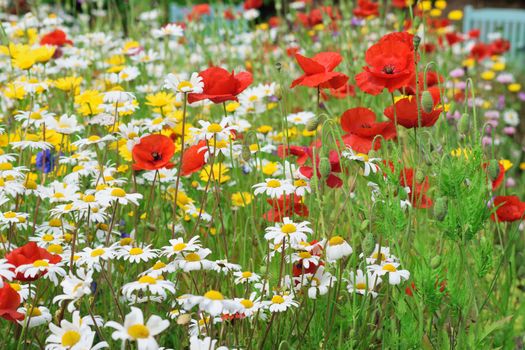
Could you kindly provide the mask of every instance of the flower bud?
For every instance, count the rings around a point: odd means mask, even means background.
[[[320,159],[319,168],[319,172],[322,178],[326,178],[330,175],[331,171],[331,165],[329,159],[326,157],[321,157]]]
[[[441,256],[437,255],[433,257],[430,262],[430,265],[432,269],[436,269],[441,263]]]
[[[415,176],[416,183],[418,183],[419,184],[424,182],[425,180],[425,176],[422,170],[417,168]]]
[[[465,134],[468,132],[470,125],[470,119],[468,114],[466,113],[464,113],[461,117],[457,125],[458,130],[461,134]]]
[[[282,98],[282,88],[280,84],[276,84],[275,89],[274,96],[279,100],[283,99]]]
[[[447,214],[448,210],[448,201],[446,197],[441,197],[437,199],[436,200],[434,206],[434,215],[438,221],[443,221]]]
[[[320,123],[320,118],[317,116],[313,116],[315,117],[310,118],[306,124],[306,130],[310,132],[315,131],[318,127]]]
[[[421,104],[422,108],[425,113],[431,113],[434,107],[434,103],[433,98],[430,92],[426,90],[422,92],[421,100]]]
[[[413,39],[414,50],[417,51],[421,41],[421,37],[417,36],[419,35],[415,35],[414,34]]]
[[[487,168],[488,172],[488,174],[491,180],[494,181],[497,179],[500,173],[500,169],[499,162],[496,160],[492,159],[489,163]]]
[[[374,236],[372,232],[368,232],[362,242],[362,248],[364,255],[370,256],[369,255],[374,251],[376,243],[375,240]]]
[[[248,145],[244,144],[242,150],[241,155],[243,160],[247,162],[248,161],[251,159],[251,151]]]

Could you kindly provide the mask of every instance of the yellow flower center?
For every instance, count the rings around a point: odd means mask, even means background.
[[[57,244],[52,244],[48,246],[47,251],[54,254],[61,254],[63,253],[63,249],[61,245]]]
[[[179,252],[185,249],[187,245],[186,243],[180,242],[182,243],[178,243],[174,245],[173,246],[173,251],[178,252]]]
[[[207,131],[213,133],[217,133],[222,131],[223,129],[221,125],[216,123],[212,123],[207,127]]]
[[[127,329],[128,333],[134,340],[148,338],[149,336],[149,330],[145,325],[141,324],[134,324]]]
[[[132,255],[139,255],[143,254],[143,250],[142,249],[138,247],[133,247],[135,248],[130,249],[129,254]]]
[[[332,246],[340,245],[344,243],[345,242],[343,238],[340,236],[333,236],[328,242],[329,245]]]
[[[167,265],[166,264],[160,261],[156,262],[152,268],[154,269],[152,270],[158,270],[163,268]]]
[[[49,226],[52,227],[61,227],[62,223],[60,219],[55,218],[50,220],[49,221]]]
[[[13,211],[9,211],[5,213],[4,212],[4,217],[9,219],[14,218],[17,216],[16,213],[12,212]]]
[[[81,335],[76,331],[72,330],[68,330],[62,335],[61,342],[62,346],[67,347],[71,347],[80,341]]]
[[[90,194],[85,196],[84,195],[83,200],[85,202],[89,202],[87,203],[95,202],[95,196]]]
[[[0,170],[3,171],[7,170],[11,170],[13,169],[13,165],[11,163],[3,162],[5,163],[0,163]]]
[[[383,270],[391,272],[396,272],[397,270],[395,266],[391,264],[385,264],[382,268]]]
[[[111,195],[116,197],[120,197],[121,198],[126,196],[126,192],[122,189],[118,188],[116,188],[112,190]]]
[[[178,84],[177,89],[180,91],[182,91],[188,88],[191,89],[193,88],[193,86],[190,81],[182,81]]]
[[[367,285],[366,287],[366,283],[362,282],[356,284],[356,289],[361,290],[362,290],[366,289]]]
[[[386,258],[385,254],[381,253],[375,252],[372,254],[372,258],[374,259],[378,259],[380,253],[381,257],[380,260],[385,262]]]
[[[41,310],[37,307],[28,306],[27,308],[28,312],[32,317],[37,317],[42,315],[42,314]]]
[[[239,302],[247,309],[253,308],[254,304],[251,300],[247,299],[244,299]]]
[[[207,291],[204,295],[205,298],[213,300],[223,300],[224,298],[224,297],[220,292],[213,290]]]
[[[55,193],[54,193],[53,197],[57,199],[63,198],[66,196],[63,193],[57,192]]]
[[[156,279],[150,276],[146,275],[147,276],[141,276],[143,277],[139,278],[138,282],[142,284],[156,284]]]
[[[267,182],[267,187],[273,188],[277,188],[281,186],[281,184],[279,180],[272,179]]]
[[[278,295],[274,295],[271,300],[272,303],[276,304],[280,304],[284,303],[285,299],[282,296]]]
[[[297,187],[304,187],[308,184],[307,183],[306,181],[302,179],[299,179],[294,181],[294,186]]]
[[[11,289],[12,287],[15,291],[20,292],[22,289],[21,285],[18,283],[10,283]]]
[[[91,135],[93,136],[88,137],[88,141],[92,142],[96,142],[96,141],[100,140],[100,137],[96,135]]]
[[[42,236],[42,240],[46,242],[49,242],[54,240],[54,236],[50,234],[46,234]]]
[[[287,223],[289,224],[284,224],[281,228],[282,233],[288,234],[296,232],[296,226],[293,224]]]
[[[91,257],[97,257],[103,255],[105,251],[101,248],[97,248],[97,249],[92,250],[90,254]]]
[[[33,266],[36,267],[45,267],[49,266],[49,263],[47,261],[43,260],[37,260],[33,262]]]
[[[312,257],[311,253],[310,253],[306,251],[302,252],[301,252],[298,254],[301,259],[305,259],[310,258]]]
[[[253,273],[252,275],[252,272],[248,271],[246,271],[242,273],[242,278],[248,279],[248,278],[252,277]]]
[[[194,262],[199,261],[201,260],[199,255],[196,253],[190,253],[185,256],[185,260],[190,262]]]

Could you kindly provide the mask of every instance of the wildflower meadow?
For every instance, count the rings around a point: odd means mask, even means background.
[[[74,0],[70,1],[0,1],[0,330],[0,349],[90,350],[107,349],[180,349],[203,350],[248,349],[524,349],[525,338],[525,74],[523,53],[516,52],[502,30],[462,29],[464,13],[443,1],[380,0],[199,2]]]

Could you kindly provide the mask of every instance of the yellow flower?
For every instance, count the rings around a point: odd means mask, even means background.
[[[481,73],[481,78],[485,80],[490,80],[494,79],[495,75],[495,72],[490,70],[489,70]]]
[[[31,68],[36,62],[35,57],[28,52],[27,54],[22,54],[17,56],[12,60],[13,66],[23,70],[27,70]]]
[[[448,19],[452,20],[453,21],[458,21],[462,19],[463,17],[463,12],[460,10],[452,10],[448,15]]]
[[[146,96],[146,101],[147,99],[146,105],[159,108],[164,108],[173,104],[175,100],[175,96],[171,93],[163,92],[159,92],[155,94],[150,94]]]
[[[520,170],[524,170],[525,172],[525,162],[521,162],[519,166]]]
[[[420,1],[422,2],[418,3],[419,9],[423,11],[428,11],[432,9],[432,2],[430,1],[426,1],[426,0],[424,1]]]
[[[263,125],[258,128],[257,127],[257,131],[263,134],[267,134],[269,132],[273,130],[273,128],[269,125]]]
[[[205,166],[201,171],[199,175],[201,181],[207,182],[212,174],[215,181],[219,181],[219,183],[223,183],[229,180],[230,176],[228,175],[229,169],[224,164],[218,163],[214,163],[212,169],[209,164]]]
[[[263,175],[264,174],[268,176],[273,175],[279,168],[279,163],[275,162],[267,162],[262,168]]]
[[[128,52],[136,49],[140,47],[140,46],[139,42],[135,41],[128,41],[124,44],[123,51],[123,52],[128,53]]]
[[[237,192],[233,193],[231,197],[232,205],[236,207],[243,207],[251,203],[253,198],[250,192]]]
[[[430,11],[430,16],[433,17],[440,17],[442,13],[441,9],[435,8]]]
[[[112,66],[120,66],[125,64],[126,62],[125,57],[122,55],[114,55],[112,56],[105,62]]]
[[[510,92],[517,92],[521,90],[521,84],[517,83],[512,83],[507,86],[509,87],[507,87]]]
[[[462,64],[464,67],[471,68],[475,65],[475,60],[473,58],[470,58],[463,60]]]
[[[32,55],[33,53],[36,62],[44,63],[50,60],[53,56],[56,50],[56,46],[51,46],[45,45],[32,50]]]
[[[236,102],[230,102],[226,104],[226,111],[229,113],[231,113],[235,111],[240,105],[240,103]]]
[[[501,71],[505,69],[505,63],[500,61],[496,62],[492,65],[492,70],[497,71]]]
[[[69,76],[71,77],[60,78],[56,80],[55,79],[54,86],[58,89],[67,92],[72,92],[76,94],[78,91],[83,78],[81,77]]]
[[[465,148],[458,148],[456,149],[451,151],[451,155],[455,157],[458,157],[463,156],[467,160],[472,153],[472,150]]]
[[[505,171],[506,171],[512,167],[513,165],[513,164],[510,160],[506,159],[501,159],[500,161],[499,159],[499,163],[504,167]]]
[[[96,90],[87,90],[82,93],[76,96],[75,97],[75,103],[80,106],[76,109],[81,115],[86,116],[97,114],[103,111],[99,107],[103,102],[103,94]]]
[[[435,8],[437,8],[441,10],[445,9],[447,6],[447,2],[443,0],[439,0],[435,1],[435,5],[434,3]]]
[[[9,83],[3,91],[4,95],[9,98],[14,99],[16,99],[20,100],[24,98],[26,93],[24,87],[20,84],[13,83]]]

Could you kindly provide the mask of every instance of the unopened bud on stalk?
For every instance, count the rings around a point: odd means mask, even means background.
[[[318,127],[320,123],[320,118],[319,116],[315,116],[311,118],[310,118],[306,124],[306,130],[310,132],[317,130]]]
[[[403,200],[407,200],[408,196],[407,192],[406,192],[405,188],[401,188],[401,189],[398,194],[400,200],[405,201]]]
[[[146,226],[147,230],[152,231],[150,232],[155,232],[157,229],[155,225],[151,223],[147,223]]]
[[[431,113],[434,107],[434,103],[433,98],[431,94],[428,90],[426,90],[422,92],[421,100],[421,104],[422,108],[425,113]]]
[[[360,226],[360,230],[362,231],[366,229],[369,225],[369,221],[366,219],[362,221]]]
[[[243,160],[247,162],[248,161],[251,159],[251,151],[248,145],[244,144],[242,148],[242,151],[241,155]]]
[[[500,168],[499,163],[498,161],[493,159],[494,160],[490,160],[488,167],[488,173],[491,180],[494,181],[497,179],[500,173]]]
[[[415,179],[417,184],[423,183],[425,180],[425,176],[422,170],[421,169],[417,169]]]
[[[321,157],[320,160],[319,166],[319,170],[321,177],[325,179],[326,178],[328,177],[331,171],[331,167],[329,159],[326,157]]]
[[[437,255],[432,258],[430,262],[430,265],[432,269],[436,269],[441,263],[441,256]]]
[[[282,98],[282,88],[280,84],[276,84],[275,89],[274,96],[279,100],[283,99]]]
[[[465,134],[468,132],[470,125],[470,118],[468,114],[466,113],[464,113],[460,118],[460,119],[457,125],[458,130],[461,134]]]
[[[413,40],[414,50],[417,51],[421,41],[421,37],[417,36],[419,35],[414,35]]]
[[[443,221],[446,216],[448,212],[448,201],[446,197],[441,197],[436,200],[436,201],[434,205],[434,214],[437,220],[439,221]]]
[[[374,250],[376,244],[375,239],[373,234],[374,233],[368,232],[362,242],[362,249],[365,255],[369,256]]]
[[[278,72],[280,72],[282,68],[282,64],[280,62],[276,62],[278,63],[275,63],[275,66]]]

